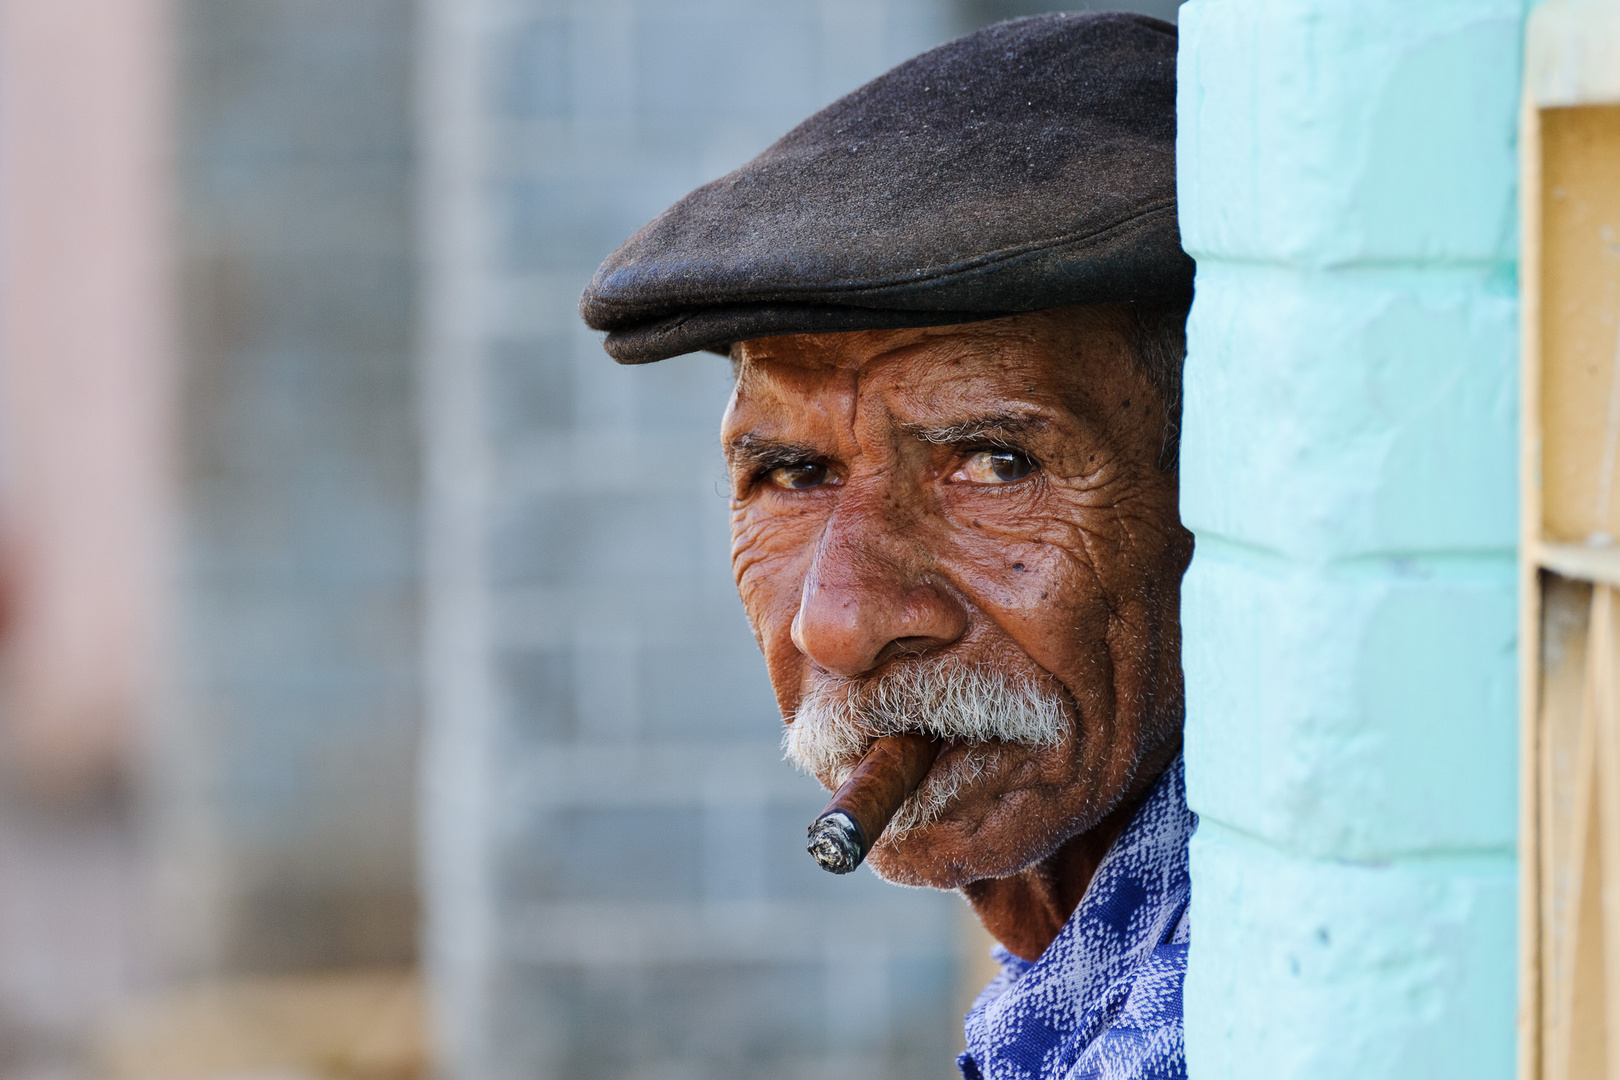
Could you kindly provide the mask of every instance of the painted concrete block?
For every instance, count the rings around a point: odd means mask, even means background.
[[[1186,1014],[1189,1075],[1204,1080],[1423,1080],[1445,1077],[1504,1080],[1514,1075],[1516,869],[1512,858],[1447,858],[1375,865],[1316,862],[1289,857],[1206,820],[1192,842],[1194,893]]]
[[[1178,161],[1182,239],[1200,263],[1189,341],[1182,456],[1183,514],[1200,542],[1183,594],[1189,800],[1203,818],[1193,849],[1194,929],[1186,1002],[1189,1073],[1197,1078],[1508,1077],[1514,1068],[1516,695],[1514,545],[1516,541],[1516,146],[1521,0],[1368,0],[1192,0],[1181,11]]]
[[[1183,589],[1190,805],[1202,815],[1307,856],[1378,859],[1423,852],[1477,850],[1512,851],[1516,833],[1516,565],[1510,557],[1461,564],[1390,559],[1315,569],[1210,545],[1198,553]]]
[[[1182,456],[1182,518],[1200,536],[1215,535],[1307,560],[1433,551],[1470,552],[1510,550],[1516,542],[1517,306],[1512,276],[1486,270],[1301,273],[1279,266],[1201,263],[1189,332]]]
[[[1522,0],[1365,0],[1192,0],[1181,9],[1178,170],[1182,237],[1192,255],[1278,261],[1306,267],[1409,260],[1509,261],[1515,257],[1515,146]]]

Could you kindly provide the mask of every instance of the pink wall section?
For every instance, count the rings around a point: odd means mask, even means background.
[[[120,773],[134,722],[156,690],[166,523],[171,499],[169,421],[173,330],[168,227],[170,20],[167,0],[0,0],[0,599],[4,614],[4,679],[0,686],[0,748],[38,789],[70,793],[101,785]]]

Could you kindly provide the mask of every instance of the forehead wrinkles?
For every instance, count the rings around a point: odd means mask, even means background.
[[[825,441],[830,438],[846,444],[851,455],[859,455],[863,445],[897,427],[888,402],[891,385],[878,374],[887,366],[879,359],[867,363],[842,365],[805,365],[762,360],[745,362],[740,371],[727,428],[728,438],[745,431],[786,441]]]
[[[1043,323],[976,324],[963,328],[766,340],[744,350],[738,373],[736,427],[783,439],[837,438],[850,443],[845,452],[857,453],[863,441],[871,451],[880,442],[893,446],[918,428],[956,422],[967,416],[1003,412],[1022,404],[1062,408],[1069,403],[1062,371],[1052,370],[1059,351]]]
[[[1060,414],[1065,412],[1061,390],[1033,356],[1018,348],[996,349],[996,342],[961,342],[948,351],[933,349],[899,358],[873,380],[882,382],[895,424],[913,435],[924,429],[950,427],[980,419],[1035,411]]]
[[[847,426],[846,416],[857,395],[857,372],[854,368],[803,365],[752,360],[742,365],[725,427],[728,438],[746,432],[770,438],[799,441]]]

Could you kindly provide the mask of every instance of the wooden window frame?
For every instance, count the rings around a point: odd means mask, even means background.
[[[1613,249],[1620,254],[1620,179],[1620,125],[1620,0],[1551,0],[1533,14],[1528,28],[1521,136],[1521,405],[1521,985],[1519,1074],[1523,1080],[1620,1080],[1620,538],[1620,327],[1620,270],[1604,271],[1607,257],[1587,238],[1593,212],[1615,216]],[[1609,360],[1599,357],[1598,314],[1607,305]]]

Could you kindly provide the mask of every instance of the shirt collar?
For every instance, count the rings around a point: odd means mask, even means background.
[[[998,947],[992,952],[1004,970],[980,995],[965,1021],[968,1052],[984,1076],[1055,1076],[1053,1056],[1067,1056],[1089,1043],[1106,1023],[1129,984],[1129,975],[1156,947],[1172,939],[1189,900],[1187,844],[1198,819],[1186,807],[1183,762],[1179,756],[1160,777],[1098,867],[1077,908],[1048,949],[1032,964]]]

